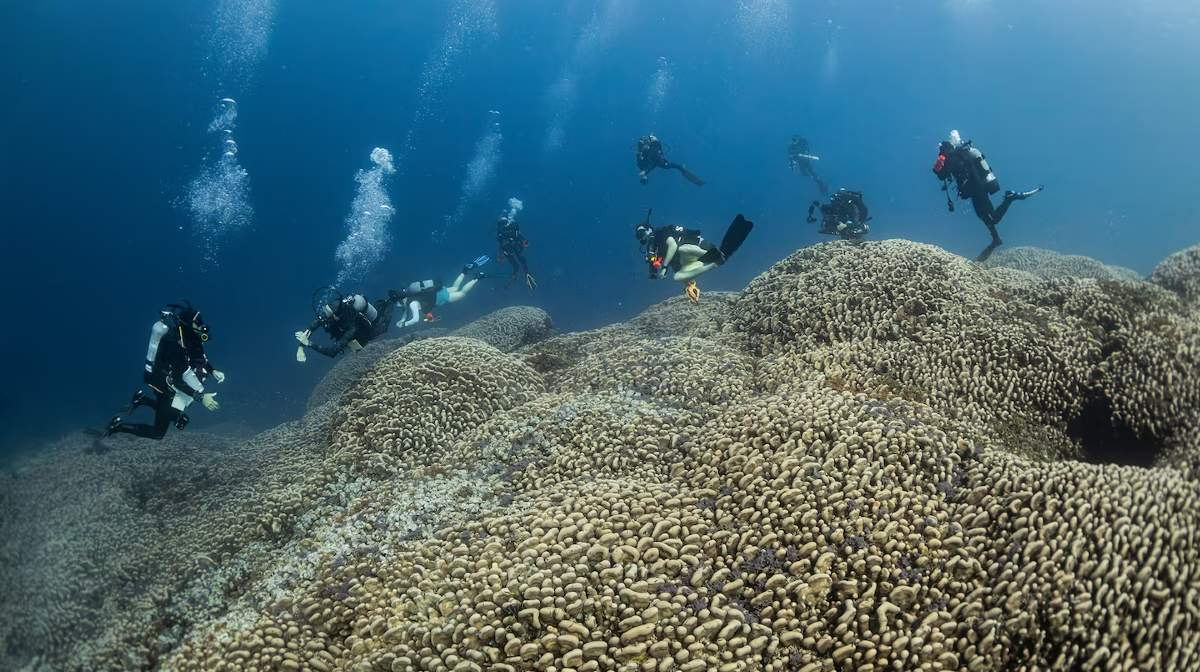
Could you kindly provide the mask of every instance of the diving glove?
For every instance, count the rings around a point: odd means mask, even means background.
[[[224,373],[218,370],[213,369],[212,374],[214,378],[218,384],[223,383],[226,377]]]
[[[205,409],[211,412],[219,411],[220,405],[215,399],[216,393],[205,393],[201,395],[201,402]]]
[[[310,335],[310,331],[304,330],[306,331],[301,331],[295,332],[295,337],[298,342],[303,346],[311,346]]]
[[[298,346],[296,353],[296,361],[302,363],[306,362],[307,357],[305,351],[304,346]]]

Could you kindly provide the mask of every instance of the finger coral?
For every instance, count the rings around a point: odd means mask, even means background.
[[[698,306],[675,297],[628,322],[584,333],[555,335],[480,322],[477,331],[505,335],[488,343],[466,334],[411,343],[382,356],[338,396],[294,422],[238,446],[194,447],[171,469],[121,443],[87,459],[116,489],[86,480],[39,512],[27,506],[3,517],[4,561],[20,568],[7,593],[56,605],[4,623],[9,661],[24,664],[36,653],[57,667],[99,669],[514,672],[521,670],[767,671],[1197,669],[1200,665],[1200,500],[1195,497],[1200,460],[1200,341],[1197,318],[1175,286],[1124,278],[1031,273],[1008,267],[984,268],[929,246],[890,241],[824,244],[784,258],[737,295],[708,294]],[[55,481],[33,463],[17,473],[18,496],[34,499]],[[47,581],[30,562],[61,549],[61,584]],[[79,542],[89,525],[114,538],[96,558]],[[129,470],[152,475],[159,486],[128,494]],[[38,524],[67,529],[53,542]],[[108,501],[102,518],[81,506]],[[144,582],[122,590],[111,576]],[[141,498],[146,510],[116,513]]]

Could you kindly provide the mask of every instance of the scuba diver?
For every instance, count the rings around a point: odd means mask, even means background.
[[[482,255],[465,266],[452,285],[447,287],[439,280],[428,280],[412,282],[405,290],[389,292],[389,298],[404,308],[407,318],[399,320],[395,325],[400,328],[407,328],[422,321],[429,323],[436,321],[435,308],[462,300],[470,292],[480,279],[488,277],[479,269],[491,259],[486,255]],[[472,276],[470,280],[466,280],[468,275]]]
[[[348,348],[356,352],[373,340],[387,331],[392,310],[392,301],[381,300],[371,303],[358,293],[343,298],[333,287],[322,287],[314,293],[313,302],[316,319],[306,330],[296,332],[295,336],[300,345],[295,356],[298,362],[306,362],[305,348],[310,348],[330,358],[335,357]],[[311,339],[312,332],[319,328],[323,329],[333,341],[328,347],[314,344]]]
[[[705,182],[682,165],[671,162],[666,159],[662,142],[654,134],[643,136],[638,140],[636,150],[636,163],[639,170],[639,179],[642,184],[646,184],[648,180],[648,173],[656,168],[674,169],[679,171],[685,178],[697,186],[703,187]]]
[[[646,258],[650,279],[665,278],[669,269],[674,270],[674,280],[687,282],[685,293],[694,304],[699,301],[700,292],[694,278],[724,264],[740,247],[753,228],[753,223],[738,214],[727,229],[720,246],[715,246],[703,237],[700,231],[677,226],[668,226],[655,228],[650,225],[651,209],[644,220],[635,227],[635,236],[642,245]]]
[[[808,142],[804,137],[797,135],[792,137],[788,150],[788,163],[789,167],[800,172],[813,180],[822,196],[828,196],[828,186],[816,173],[813,165],[813,161],[819,161],[820,157],[812,154]]]
[[[517,278],[519,273],[523,275],[525,283],[530,290],[536,289],[537,284],[536,280],[529,271],[525,255],[525,249],[529,244],[528,240],[522,234],[516,221],[515,213],[511,208],[509,213],[501,216],[497,222],[498,263],[502,264],[506,262],[512,267],[512,273],[506,286],[510,286]]]
[[[126,411],[113,417],[104,432],[105,437],[119,432],[161,441],[172,424],[181,431],[190,421],[185,411],[193,401],[199,398],[203,407],[210,411],[217,411],[220,405],[215,399],[216,393],[204,393],[204,382],[210,374],[219,384],[225,380],[225,375],[212,367],[206,355],[204,345],[209,339],[209,329],[198,311],[186,300],[177,304],[169,304],[152,327],[146,357],[143,377],[153,396],[140,389],[135,392]],[[141,407],[151,408],[154,412],[154,425],[128,423],[125,418]]]
[[[952,130],[948,141],[942,141],[939,146],[939,154],[932,170],[942,183],[942,191],[946,192],[948,211],[955,212],[954,204],[947,189],[951,180],[956,182],[958,198],[971,200],[976,214],[988,229],[992,240],[976,259],[979,263],[985,261],[1002,242],[998,234],[997,227],[1014,201],[1024,200],[1041,191],[1044,187],[1040,185],[1034,189],[1023,192],[1006,191],[1001,206],[995,207],[989,197],[999,191],[999,183],[984,156],[969,140],[963,141],[957,130]]]
[[[847,190],[843,188],[834,193],[828,204],[822,204],[818,201],[814,201],[810,204],[806,221],[811,224],[817,221],[813,211],[819,207],[821,214],[821,227],[818,233],[838,236],[845,240],[860,240],[871,230],[867,223],[871,218],[861,192]]]

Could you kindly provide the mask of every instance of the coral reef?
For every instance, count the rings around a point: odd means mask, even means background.
[[[473,338],[483,341],[503,352],[510,352],[519,348],[541,340],[552,334],[554,329],[550,316],[540,308],[525,306],[516,306],[501,309],[475,321],[453,332],[454,336]]]
[[[337,358],[330,369],[315,386],[307,401],[307,410],[311,411],[321,405],[337,398],[361,378],[383,358],[395,350],[413,341],[444,336],[446,331],[438,328],[430,328],[418,332],[408,333],[391,338],[386,338],[374,341],[355,353],[348,353]]]
[[[1027,272],[1042,278],[1059,278],[1066,277],[1089,278],[1100,280],[1116,280],[1137,281],[1143,279],[1137,272],[1125,267],[1104,264],[1088,257],[1077,255],[1066,255],[1047,249],[1029,246],[1019,246],[1003,249],[991,255],[985,264],[991,268],[1006,267]]]
[[[1197,669],[1200,665],[1200,501],[1196,496],[1200,449],[1200,325],[1178,283],[1089,277],[1041,277],[1009,268],[985,268],[929,246],[891,240],[857,245],[835,242],[796,252],[735,294],[707,294],[698,306],[674,298],[623,324],[528,342],[547,333],[490,343],[460,335],[411,343],[385,354],[332,402],[319,405],[305,418],[235,446],[190,447],[192,458],[176,460],[190,434],[149,450],[121,441],[103,456],[64,449],[20,470],[18,491],[3,498],[4,561],[20,568],[6,584],[0,663],[27,664],[35,651],[47,669],[530,671],[534,670],[827,671],[842,670]],[[63,479],[68,465],[79,490],[43,507],[12,508],[16,499],[36,500]],[[152,474],[144,512],[113,515],[132,504],[127,490],[103,491]],[[18,619],[15,596],[48,604]],[[61,549],[65,556],[46,573],[31,563]],[[87,554],[92,532],[112,538],[95,557]],[[476,333],[513,333],[482,320]]]
[[[1007,269],[989,271],[934,247],[903,240],[853,246],[835,242],[797,252],[749,284],[736,305],[734,329],[747,337],[750,351],[766,359],[761,376],[772,391],[786,391],[799,368],[814,367],[832,384],[883,398],[898,397],[931,405],[949,417],[985,424],[992,438],[1015,452],[1046,457],[1074,457],[1083,452],[1159,445],[1180,433],[1200,408],[1200,323],[1187,317],[1175,297],[1149,283],[1072,278],[1041,280]]]
[[[382,359],[396,349],[413,341],[452,335],[475,338],[507,352],[538,341],[552,333],[553,327],[550,316],[541,308],[518,306],[501,309],[452,332],[437,327],[423,328],[373,342],[356,353],[338,358],[331,369],[315,387],[308,400],[307,407],[310,411],[322,404],[339,397]]]
[[[1155,268],[1150,277],[1150,281],[1175,293],[1194,308],[1200,307],[1200,244],[1172,254],[1165,259]]]

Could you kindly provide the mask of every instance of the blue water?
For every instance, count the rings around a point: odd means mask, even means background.
[[[45,0],[0,5],[0,212],[3,219],[3,327],[0,331],[0,440],[8,453],[81,426],[100,426],[138,384],[148,329],[163,303],[186,296],[199,305],[213,328],[209,357],[228,374],[219,415],[194,411],[192,428],[263,427],[297,415],[328,362],[319,356],[299,367],[291,334],[310,320],[310,293],[337,276],[336,250],[356,187],[354,176],[375,146],[391,149],[399,169],[385,182],[394,210],[385,258],[357,286],[372,296],[427,276],[450,280],[465,261],[494,250],[494,220],[510,196],[521,197],[531,266],[542,284],[535,294],[489,282],[444,314],[450,327],[505,305],[527,303],[547,308],[562,329],[582,329],[622,319],[681,290],[677,283],[646,281],[631,229],[650,205],[658,221],[695,225],[717,238],[734,214],[744,212],[759,225],[732,263],[702,279],[705,290],[737,289],[777,259],[820,238],[802,219],[814,187],[786,167],[786,144],[793,133],[807,135],[830,185],[862,189],[875,217],[872,236],[913,238],[973,257],[988,239],[967,205],[951,216],[930,170],[937,142],[953,127],[982,146],[1005,188],[1048,187],[1037,199],[1016,205],[1001,227],[1006,244],[1049,247],[1149,272],[1162,256],[1196,242],[1200,88],[1200,7],[1193,1],[823,2],[644,1],[365,1],[81,2]],[[226,238],[213,264],[206,263],[183,195],[215,145],[207,127],[222,96],[237,98],[237,160],[249,175],[253,225]],[[467,165],[487,127],[489,110],[499,110],[503,139],[494,171],[443,242],[431,237],[461,200]],[[633,165],[632,142],[650,130],[709,184],[701,190],[661,170],[641,187]],[[262,30],[222,32],[213,26],[264,7],[274,11]],[[263,53],[235,59],[257,40]]]

